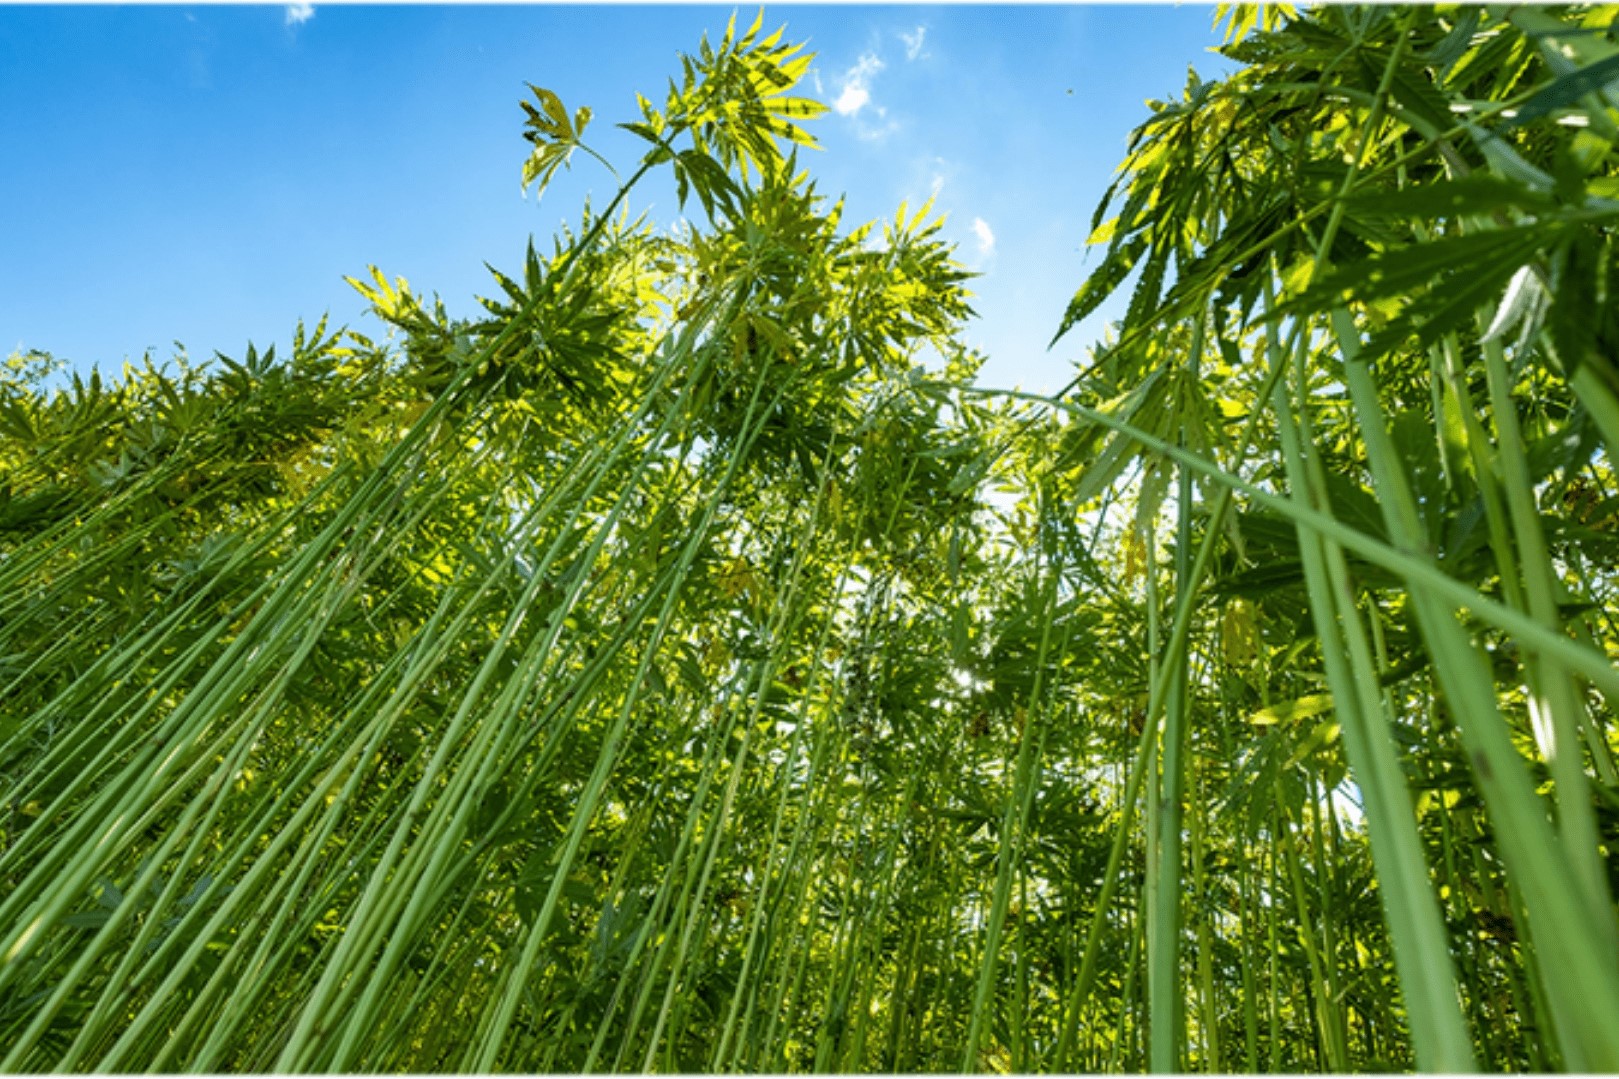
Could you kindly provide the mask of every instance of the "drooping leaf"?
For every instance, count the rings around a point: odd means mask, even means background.
[[[1077,323],[1089,315],[1112,294],[1130,273],[1139,257],[1147,248],[1147,239],[1143,235],[1130,238],[1118,251],[1110,251],[1101,266],[1088,277],[1069,303],[1057,330],[1048,347],[1055,344]]]

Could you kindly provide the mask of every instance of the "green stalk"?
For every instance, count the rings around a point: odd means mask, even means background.
[[[674,587],[669,589],[626,696],[579,802],[546,897],[528,932],[515,972],[531,969],[584,833],[598,805],[621,746],[639,688],[643,685],[656,647],[671,621],[681,589]],[[519,999],[520,977],[511,977],[487,1026],[479,1035],[481,1046],[473,1061],[476,1070],[488,1071],[494,1062],[499,1043],[511,1021]],[[691,534],[675,570],[676,580],[684,579],[718,509],[721,499],[718,493],[706,505],[703,518]],[[750,435],[727,463],[718,491],[728,490],[752,439]],[[756,383],[749,409],[748,425],[759,412],[759,400],[764,382]]]
[[[1310,795],[1312,858],[1320,904],[1321,948],[1323,972],[1324,1012],[1330,1028],[1329,1044],[1336,1045],[1339,1064],[1347,1070],[1349,1058],[1347,1021],[1341,1004],[1342,997],[1336,960],[1337,952],[1331,866],[1324,841],[1322,821],[1322,796],[1314,772],[1307,775]],[[1327,791],[1324,799],[1330,812],[1331,791]]]
[[[469,793],[492,780],[488,769],[500,756],[495,741],[509,730],[509,722],[486,721],[480,725],[467,758],[481,763],[476,769],[452,769],[449,756],[461,730],[468,729],[479,697],[499,669],[501,659],[547,579],[547,571],[561,549],[561,533],[538,565],[460,704],[423,778],[419,781],[382,862],[374,871],[345,935],[283,1052],[283,1067],[290,1066],[288,1053],[318,1053],[326,1032],[322,1014],[336,1005],[328,996],[344,1002],[363,987],[355,980],[343,981],[342,972],[351,969],[355,957],[375,947],[385,929],[392,939],[383,956],[383,972],[400,962],[437,891],[429,887],[401,888],[387,877],[397,864],[404,879],[431,880],[440,875],[454,845],[425,840],[432,833],[460,835],[472,809]],[[371,1026],[364,1018],[370,1014],[387,979],[379,976],[365,985],[358,1009],[343,1008],[344,1020],[331,1049],[339,1067],[358,1050],[358,1037]],[[551,652],[565,616],[587,587],[587,575],[580,574],[552,615],[549,633],[537,639],[519,665],[531,670]],[[599,528],[582,564],[588,565],[599,552],[619,515],[627,508],[637,477],[644,474],[651,460],[644,455]],[[572,511],[577,516],[607,476],[609,466],[628,445],[636,425],[626,422]],[[516,693],[533,678],[509,678],[493,712],[513,717]],[[654,394],[676,365],[666,360],[639,408],[638,416],[650,409]],[[450,785],[431,810],[425,805],[439,775],[448,776]],[[406,854],[405,844],[418,818],[423,821],[423,839]],[[554,892],[566,874],[560,872],[552,884]],[[541,509],[555,504],[556,491]],[[672,422],[671,413],[662,422],[666,430]]]
[[[1529,656],[1529,705],[1532,718],[1549,715],[1552,731],[1549,740],[1537,730],[1556,785],[1558,816],[1576,880],[1593,923],[1607,927],[1606,949],[1619,961],[1619,938],[1613,931],[1612,901],[1600,852],[1601,843],[1580,748],[1580,729],[1585,726],[1585,705],[1570,675],[1554,657]],[[1491,340],[1483,348],[1489,392],[1500,448],[1508,506],[1516,535],[1529,614],[1550,629],[1562,628],[1558,607],[1560,589],[1546,545],[1500,342]]]
[[[1159,712],[1152,701],[1142,730],[1153,733],[1144,773],[1148,786],[1144,816],[1145,847],[1144,856],[1143,911],[1138,927],[1143,936],[1146,971],[1146,1022],[1148,1042],[1147,1068],[1156,1067],[1160,1028],[1171,1032],[1177,1016],[1172,993],[1166,1007],[1156,1007],[1154,972],[1160,967],[1163,949],[1173,946],[1160,935],[1158,914],[1168,901],[1164,896],[1164,866],[1160,848],[1163,832],[1161,819],[1166,807],[1160,793],[1164,784],[1161,761],[1164,746],[1157,725]],[[1148,673],[1151,687],[1167,686],[1168,668],[1161,650],[1160,609],[1157,581],[1158,563],[1155,530],[1149,530],[1145,538],[1145,600],[1148,628]]]
[[[1103,1070],[1110,1073],[1123,1070],[1123,1055],[1125,1051],[1126,1033],[1126,1023],[1132,1013],[1131,1005],[1136,1001],[1137,973],[1140,967],[1142,934],[1133,932],[1129,936],[1130,944],[1124,969],[1125,973],[1120,996],[1117,1021],[1107,1063]]]
[[[1619,671],[1595,650],[1582,647],[1568,637],[1550,631],[1522,613],[1504,605],[1450,577],[1426,560],[1358,531],[1323,512],[1259,488],[1205,460],[1116,417],[1079,405],[1021,391],[975,388],[961,391],[982,396],[997,396],[1034,401],[1075,414],[1130,437],[1148,450],[1168,457],[1230,489],[1254,503],[1276,513],[1405,580],[1458,610],[1465,610],[1482,621],[1520,639],[1527,646],[1547,652],[1587,679],[1612,702],[1619,703]]]
[[[1300,931],[1300,939],[1305,949],[1310,969],[1313,991],[1315,1024],[1324,1052],[1326,1070],[1340,1074],[1348,1072],[1347,1055],[1334,1014],[1335,1008],[1325,970],[1326,963],[1317,946],[1307,904],[1308,889],[1303,879],[1301,861],[1293,834],[1293,823],[1284,810],[1280,820],[1280,839],[1293,889],[1293,895]]]
[[[1267,997],[1268,1071],[1273,1074],[1281,1072],[1281,1050],[1283,1038],[1281,1015],[1279,966],[1280,948],[1278,928],[1278,916],[1280,885],[1278,865],[1279,845],[1275,837],[1279,830],[1280,804],[1275,804],[1271,816],[1271,841],[1269,849],[1266,903],[1269,964],[1267,982]]]
[[[1043,683],[1061,567],[1055,564],[1046,569],[1049,581],[1034,680],[1026,705],[1025,726],[1020,735],[1014,775],[1002,818],[996,880],[961,1068],[963,1074],[978,1071],[978,1051],[998,966],[1000,938],[1006,915],[1015,868],[1019,865],[1034,794],[1039,784],[1039,753],[1035,745],[1044,743]]]
[[[1174,649],[1162,658],[1169,677],[1164,699],[1162,770],[1157,798],[1158,818],[1149,856],[1156,859],[1157,887],[1148,891],[1148,989],[1151,1030],[1150,1069],[1164,1074],[1181,1070],[1181,1046],[1184,1040],[1183,1002],[1179,987],[1179,951],[1181,924],[1181,877],[1185,741],[1187,728],[1187,679],[1189,659],[1186,634],[1172,634]],[[1183,466],[1178,477],[1176,548],[1174,570],[1177,588],[1182,594],[1195,593],[1198,582],[1190,577],[1192,476]],[[1187,377],[1197,379],[1203,345],[1204,324],[1201,316],[1193,321]],[[1180,438],[1184,445],[1188,432],[1184,425]]]
[[[1191,813],[1192,862],[1194,870],[1192,895],[1196,910],[1201,912],[1196,922],[1197,944],[1197,965],[1201,1011],[1199,1019],[1202,1030],[1202,1070],[1209,1073],[1223,1073],[1218,1010],[1216,1001],[1213,968],[1214,931],[1212,924],[1214,916],[1204,867],[1206,853],[1203,803],[1198,792],[1193,794],[1200,806]]]
[[[1121,802],[1121,820],[1109,858],[1078,977],[1068,999],[1056,1050],[1058,1067],[1068,1067],[1080,1002],[1088,995],[1094,973],[1103,916],[1110,906],[1132,814],[1147,768],[1147,745],[1156,736],[1155,726],[1159,702],[1167,696],[1168,688],[1160,676],[1151,679],[1147,717]],[[1176,655],[1184,652],[1201,583],[1205,581],[1215,547],[1222,537],[1225,522],[1232,504],[1232,487],[1222,484],[1216,494],[1190,576],[1182,580],[1177,595],[1175,617],[1167,654]],[[1260,410],[1254,409],[1245,422],[1233,460],[1241,463],[1255,437]],[[1284,371],[1279,365],[1270,371],[1259,394],[1261,399],[1272,391]],[[1008,395],[1069,408],[1067,404],[1015,392]],[[1153,608],[1149,606],[1149,635],[1154,631]],[[1149,656],[1158,655],[1155,644],[1149,646]],[[1090,411],[1071,406],[1082,415]],[[1156,834],[1149,825],[1148,835]]]
[[[707,823],[710,844],[691,917],[683,934],[674,969],[678,973],[696,925],[701,903],[743,772],[751,738],[762,712],[765,692],[774,680],[781,660],[773,655],[760,665],[757,685],[751,694],[752,704],[743,721],[743,738],[727,789],[717,812]],[[802,613],[796,603],[798,591],[808,552],[812,549],[820,508],[824,499],[830,472],[824,469],[815,506],[801,531],[787,585],[773,610],[768,636],[773,642],[789,639]],[[648,1067],[675,994],[677,979],[672,973],[661,1012],[650,1037],[646,1060]],[[733,996],[732,1019],[742,995],[740,983]],[[715,1052],[717,1057],[730,1030],[730,1022]],[[768,877],[761,884],[761,903]],[[751,952],[744,960],[744,976],[747,962],[752,959]],[[843,577],[840,573],[838,589],[841,594]]]
[[[1419,1060],[1424,1067],[1472,1065],[1470,1044],[1457,1000],[1446,935],[1429,881],[1425,855],[1414,823],[1409,794],[1399,766],[1373,664],[1350,590],[1341,549],[1299,530],[1311,607],[1350,762],[1365,797],[1366,814],[1383,900]],[[1314,445],[1297,431],[1278,387],[1275,407],[1290,479],[1300,491],[1319,491],[1319,482],[1308,468],[1305,455]],[[1281,365],[1273,330],[1269,338],[1274,364]],[[1337,1039],[1327,1041],[1336,1059]]]
[[[1565,847],[1555,838],[1498,709],[1489,668],[1437,591],[1412,581],[1411,597],[1438,676],[1455,715],[1481,790],[1495,820],[1506,864],[1522,886],[1531,921],[1545,948],[1542,968],[1553,1007],[1558,1013],[1565,1057],[1573,1068],[1619,1069],[1619,1030],[1609,1021],[1619,1014],[1619,958],[1611,912],[1593,913],[1583,898],[1557,886],[1573,869]],[[1423,549],[1424,537],[1415,502],[1385,428],[1367,365],[1358,360],[1359,337],[1346,311],[1338,311],[1335,320],[1346,380],[1356,405],[1391,537],[1411,551]],[[1533,622],[1547,636],[1572,643],[1555,631]],[[1578,943],[1568,931],[1570,925],[1582,928]]]
[[[1254,971],[1253,944],[1254,927],[1253,918],[1256,901],[1253,894],[1251,848],[1239,839],[1239,887],[1241,950],[1242,999],[1244,1026],[1244,1069],[1250,1073],[1258,1072],[1258,987]]]
[[[791,745],[777,773],[780,791],[767,845],[769,857],[761,874],[755,899],[751,906],[749,931],[745,941],[743,965],[719,1039],[709,1060],[708,1070],[715,1071],[730,1045],[744,998],[743,987],[749,985],[749,978],[759,953],[766,912],[772,899],[771,883],[793,863],[778,860],[785,856],[789,858],[794,848],[783,847],[780,842],[792,790],[791,773],[801,754],[808,717],[805,713],[816,686],[817,667],[805,689]],[[798,545],[801,569],[803,554],[812,548],[817,520],[823,506],[831,474],[823,462],[822,476],[810,522]],[[834,624],[829,616],[823,622],[814,645],[814,654],[823,654]],[[846,568],[836,578],[831,604],[835,608],[848,580]],[[732,1070],[738,1070],[738,1062],[733,1058]]]

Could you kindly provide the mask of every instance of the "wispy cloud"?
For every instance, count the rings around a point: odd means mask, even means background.
[[[921,57],[926,34],[926,27],[920,24],[913,32],[907,33],[902,31],[899,36],[905,45],[906,57],[907,61],[915,61]]]
[[[315,12],[313,4],[305,2],[287,4],[285,11],[285,23],[289,26],[295,26],[303,24],[312,18]]]
[[[854,116],[870,103],[870,80],[886,66],[874,53],[864,53],[856,64],[845,73],[841,91],[832,107],[841,115]]]
[[[915,192],[926,186],[927,198],[936,200],[958,173],[958,165],[942,156],[928,155],[911,158],[908,164],[906,188],[909,192]]]
[[[869,142],[877,142],[885,139],[899,130],[901,125],[897,120],[888,117],[887,110],[880,106],[874,106],[873,111],[880,123],[868,123],[864,120],[857,118],[854,125],[856,137]]]
[[[972,229],[977,239],[979,255],[987,257],[992,255],[995,248],[996,238],[989,224],[983,218],[975,218],[972,223]]]

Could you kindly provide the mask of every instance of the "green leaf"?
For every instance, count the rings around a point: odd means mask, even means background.
[[[1545,242],[1547,234],[1543,225],[1481,231],[1383,251],[1356,262],[1337,267],[1322,279],[1276,307],[1272,317],[1320,312],[1337,306],[1341,298],[1364,301],[1406,296],[1434,284],[1441,277],[1453,274],[1473,275],[1483,270],[1499,276],[1503,283]]]
[[[1516,116],[1508,120],[1504,128],[1521,126],[1548,115],[1553,111],[1575,105],[1583,96],[1603,90],[1609,83],[1619,80],[1619,54],[1599,61],[1556,79],[1535,94],[1518,109]]]
[[[1481,20],[1481,11],[1475,7],[1463,11],[1455,25],[1428,53],[1427,61],[1439,70],[1439,81],[1443,83],[1445,74],[1468,51]]]
[[[1283,766],[1290,768],[1301,764],[1316,752],[1327,748],[1338,741],[1341,731],[1340,723],[1330,720],[1317,723],[1295,749]],[[1301,718],[1316,712],[1298,712],[1289,718]],[[1327,704],[1321,711],[1331,707],[1330,698]],[[1306,698],[1300,698],[1301,703]]]
[[[1275,704],[1259,710],[1250,715],[1249,722],[1255,725],[1263,726],[1292,721],[1320,714],[1333,709],[1333,697],[1329,692],[1304,696],[1288,701]]]
[[[560,136],[567,136],[573,134],[568,118],[567,111],[558,96],[550,90],[529,84],[530,88],[541,103],[546,115],[551,121],[551,129]]]
[[[593,114],[588,107],[579,107],[571,121],[567,110],[555,92],[527,83],[540,105],[538,109],[526,102],[520,103],[527,117],[524,137],[535,144],[535,149],[522,167],[522,186],[525,191],[532,185],[536,185],[542,194],[557,169],[568,164],[573,150],[582,145],[580,140]]]
[[[1507,209],[1515,209],[1531,212],[1556,210],[1557,202],[1546,193],[1484,172],[1475,172],[1464,177],[1437,183],[1414,184],[1395,191],[1377,191],[1349,197],[1344,200],[1346,209],[1368,218],[1425,220],[1436,218],[1470,217]]]
[[[1415,337],[1418,349],[1433,343],[1450,331],[1472,325],[1479,310],[1493,308],[1513,276],[1536,252],[1545,237],[1519,237],[1515,243],[1502,245],[1490,260],[1482,260],[1450,276],[1441,287],[1436,287],[1409,304],[1395,320],[1369,338],[1359,358],[1362,362],[1371,362]]]
[[[1129,274],[1147,245],[1145,236],[1135,236],[1118,249],[1109,252],[1101,266],[1087,278],[1068,305],[1057,331],[1049,343],[1048,348],[1055,344],[1077,323],[1089,315],[1112,294]]]

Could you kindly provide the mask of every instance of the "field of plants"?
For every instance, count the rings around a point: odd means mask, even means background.
[[[618,197],[493,281],[482,317],[466,321],[378,269],[356,282],[391,335],[299,328],[290,351],[71,376],[44,354],[14,355],[0,372],[0,1071],[1619,1071],[1619,730],[1619,7],[1222,9],[1236,73],[1146,112],[1094,224],[1092,271],[1050,325],[1059,337],[1118,290],[1129,308],[1055,397],[984,388],[962,337],[972,286],[927,208],[854,228],[804,170],[819,102],[795,94],[810,56],[759,20],[703,43],[626,115],[644,158],[593,162],[589,111],[537,87],[521,107],[532,189],[565,167],[623,169]],[[651,173],[672,175],[693,226],[661,230],[620,211]]]

